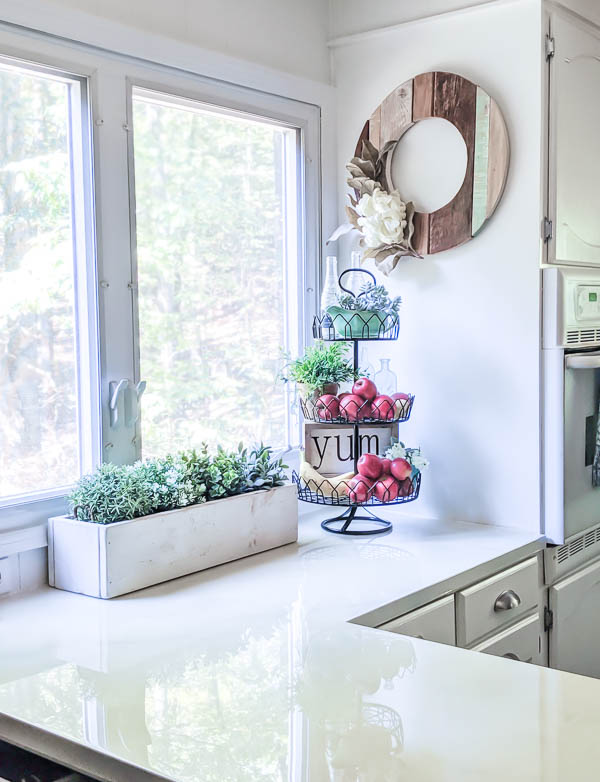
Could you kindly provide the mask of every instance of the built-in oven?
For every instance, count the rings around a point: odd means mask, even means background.
[[[543,515],[545,533],[552,542],[560,543],[581,538],[581,545],[600,544],[600,450],[599,421],[600,389],[600,269],[560,267],[543,270],[544,297],[543,388]]]
[[[564,533],[565,539],[600,523],[600,450],[598,444],[598,413],[600,382],[600,350],[589,352],[567,352],[564,359]]]

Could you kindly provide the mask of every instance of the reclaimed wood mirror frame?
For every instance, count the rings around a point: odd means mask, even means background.
[[[414,232],[412,244],[420,255],[433,254],[464,244],[476,235],[494,212],[502,196],[508,173],[510,153],[508,134],[504,120],[497,103],[480,87],[460,75],[446,72],[429,72],[418,75],[400,85],[384,99],[364,125],[356,146],[355,156],[360,156],[363,141],[367,139],[379,150],[389,141],[398,141],[418,121],[430,118],[442,118],[452,123],[462,135],[467,149],[467,162],[464,180],[454,199],[432,213],[416,212],[414,218]],[[387,160],[386,177],[391,186],[391,165],[393,154]],[[399,192],[404,200],[410,200],[410,193]]]

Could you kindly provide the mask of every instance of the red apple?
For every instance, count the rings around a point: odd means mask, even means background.
[[[364,399],[371,401],[377,396],[377,388],[373,381],[365,377],[360,377],[354,384],[352,388],[352,393],[362,397]]]
[[[404,401],[410,399],[410,395],[405,393],[398,392],[391,395],[391,398],[394,400]]]
[[[381,461],[382,473],[382,475],[390,474],[391,470],[391,460],[387,458],[383,458],[379,461]]]
[[[340,408],[340,403],[338,398],[331,394],[326,394],[319,397],[316,402],[315,406],[317,410],[319,419],[329,421],[339,416]]]
[[[352,478],[348,483],[349,488],[348,495],[351,502],[356,503],[362,503],[367,502],[371,494],[373,486],[373,481],[366,477],[359,474]]]
[[[357,465],[358,472],[362,475],[370,479],[374,480],[380,477],[382,470],[382,466],[380,458],[374,454],[367,453],[362,455],[359,459]]]
[[[412,472],[412,466],[405,458],[396,458],[391,463],[391,475],[399,481],[409,478]]]
[[[337,399],[341,401],[343,398],[348,396],[352,394],[349,392],[345,392],[338,394],[338,395]]]
[[[372,408],[371,417],[378,420],[392,420],[394,416],[394,400],[390,397],[386,395],[379,395],[372,401]]]
[[[375,483],[373,491],[378,500],[382,502],[389,502],[397,499],[399,491],[399,483],[393,476],[389,475],[379,480]]]
[[[404,480],[399,482],[399,497],[406,497],[413,493],[414,488],[412,480],[409,477]]]
[[[355,394],[351,394],[344,397],[340,403],[340,416],[348,421],[359,421],[371,415],[371,406],[370,402]]]

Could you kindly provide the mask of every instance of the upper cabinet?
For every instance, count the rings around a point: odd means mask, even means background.
[[[600,33],[578,22],[553,14],[551,21],[552,36],[554,40],[554,55],[550,58],[549,171],[549,216],[553,223],[553,235],[548,248],[548,262],[600,266]]]

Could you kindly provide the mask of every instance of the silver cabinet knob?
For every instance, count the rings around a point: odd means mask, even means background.
[[[516,608],[521,604],[521,600],[517,593],[514,590],[510,589],[501,593],[497,598],[494,604],[494,611],[497,612],[510,610]]]

